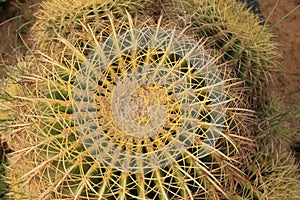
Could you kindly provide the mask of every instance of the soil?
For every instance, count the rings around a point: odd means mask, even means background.
[[[283,70],[277,74],[278,76],[271,87],[271,91],[276,93],[283,97],[286,105],[287,109],[300,109],[300,28],[300,8],[283,20],[280,24],[273,28],[274,35],[276,36],[279,43],[279,49],[282,53],[282,57],[280,61]],[[0,2],[0,69],[4,67],[4,62],[6,66],[14,62],[13,55],[18,54],[23,54],[26,50],[26,44],[31,44],[28,36],[31,25],[34,23],[34,16],[33,14],[38,7],[41,0],[9,0],[4,4]],[[272,12],[277,0],[259,0],[262,13],[266,20],[266,25],[271,27],[283,17],[297,6],[300,4],[300,0],[280,0],[273,14]],[[300,119],[293,119],[293,124],[296,128],[300,127]],[[1,7],[5,9],[1,11]],[[0,146],[0,153],[1,151],[1,144]],[[270,17],[268,16],[272,13]]]
[[[29,32],[30,28],[34,22],[34,13],[38,8],[38,6],[41,0],[8,0],[3,3],[0,3],[0,68],[8,65],[14,62],[15,60],[14,58],[16,54],[25,54],[27,46],[23,44],[30,44],[29,37]]]
[[[290,105],[293,104],[300,106],[300,40],[300,9],[296,11],[284,20],[276,27],[273,30],[279,44],[279,49],[282,55],[281,63],[283,70],[278,74],[278,78],[275,82],[273,89],[284,97],[286,102]],[[300,0],[281,0],[277,7],[275,11],[267,22],[267,25],[272,26],[278,21],[286,14],[300,4]],[[269,14],[272,10],[276,4],[276,0],[265,0],[261,2],[261,6],[262,14],[267,18]]]

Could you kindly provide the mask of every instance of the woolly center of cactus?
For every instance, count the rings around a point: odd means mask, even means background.
[[[173,162],[181,156],[184,151],[194,145],[203,147],[197,152],[199,158],[208,154],[217,141],[224,122],[225,96],[219,71],[214,68],[214,64],[211,59],[195,41],[177,32],[159,29],[146,28],[119,33],[110,37],[88,55],[87,62],[83,64],[78,72],[73,96],[75,111],[74,116],[78,133],[84,145],[95,158],[101,163],[125,172],[141,173],[154,170],[165,166]]]
[[[165,101],[166,101],[164,93],[165,93],[161,88],[160,90],[159,86],[153,86],[149,85],[147,86],[141,87],[135,90],[131,96],[130,100],[129,109],[129,114],[133,120],[138,126],[143,125],[158,124],[160,120],[158,119],[164,119],[166,116],[165,109],[161,104]],[[152,117],[153,113],[155,113],[155,117]]]
[[[155,136],[158,132],[164,125],[166,120],[167,114],[167,107],[171,108],[170,98],[167,93],[166,89],[157,84],[151,84],[143,86],[139,86],[126,81],[122,84],[127,87],[122,91],[124,92],[120,91],[123,86],[116,87],[114,91],[116,94],[113,100],[114,107],[113,108],[113,114],[116,125],[118,128],[129,135],[139,138],[143,138]]]

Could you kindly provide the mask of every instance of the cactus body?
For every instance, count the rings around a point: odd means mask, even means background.
[[[207,44],[218,53],[222,54],[223,62],[228,63],[228,68],[232,69],[236,76],[246,81],[247,85],[251,88],[249,93],[250,97],[259,98],[264,90],[262,88],[271,80],[274,73],[279,70],[278,57],[279,57],[273,37],[267,27],[261,26],[258,19],[245,10],[243,4],[239,3],[234,0],[224,1],[220,0],[198,1],[185,1],[175,0],[169,5],[167,2],[164,11],[166,18],[190,30],[196,35],[207,38]]]
[[[216,63],[216,59],[210,56],[201,43],[186,35],[181,31],[146,20],[142,22],[136,22],[130,14],[118,19],[115,13],[107,11],[105,17],[110,24],[99,35],[88,29],[88,25],[81,24],[81,34],[85,36],[73,40],[72,32],[64,37],[65,28],[57,34],[58,40],[48,38],[36,46],[44,44],[64,51],[57,54],[47,51],[50,56],[44,55],[34,62],[39,72],[29,85],[23,99],[26,109],[20,110],[22,116],[28,116],[20,119],[19,124],[26,124],[18,136],[12,134],[10,146],[16,151],[8,157],[12,167],[9,171],[13,194],[20,193],[28,198],[57,199],[204,199],[227,195],[225,186],[221,182],[231,182],[232,176],[223,175],[222,171],[226,171],[234,168],[234,158],[230,158],[238,155],[236,143],[243,137],[239,132],[235,133],[236,137],[229,134],[244,122],[238,120],[237,106],[231,90],[234,86]],[[25,164],[29,169],[18,170],[19,166]],[[31,192],[37,183],[40,189]],[[24,141],[24,145],[17,145],[18,141]]]

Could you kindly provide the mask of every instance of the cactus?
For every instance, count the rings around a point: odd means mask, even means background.
[[[84,28],[83,23],[87,28],[91,28],[95,34],[96,40],[101,40],[100,36],[103,37],[108,36],[111,32],[109,29],[111,23],[110,20],[112,20],[116,23],[126,15],[126,11],[130,13],[133,16],[138,15],[139,6],[133,2],[122,0],[113,1],[111,0],[106,1],[102,0],[80,1],[66,0],[62,1],[54,0],[50,2],[43,2],[41,5],[42,9],[38,12],[36,14],[37,21],[34,26],[32,32],[34,34],[33,38],[36,48],[47,52],[51,49],[53,53],[59,53],[62,49],[64,45],[59,45],[58,35],[68,40],[73,45],[76,47],[87,45],[88,41],[93,39],[82,35],[82,34]],[[117,26],[122,26],[119,24],[114,24]]]
[[[228,69],[232,69],[236,76],[246,81],[251,91],[247,93],[251,102],[256,102],[257,99],[263,96],[264,88],[268,82],[272,80],[272,75],[280,69],[278,62],[279,55],[276,47],[276,43],[273,36],[268,28],[260,25],[259,20],[247,10],[244,9],[244,5],[233,0],[226,1],[220,0],[197,1],[191,0],[187,1],[173,0],[163,6],[165,19],[175,23],[182,27],[185,27],[200,38],[205,37],[207,40],[207,45],[216,51],[216,53],[222,55],[222,62],[227,63]]]
[[[9,164],[6,170],[6,180],[10,185],[9,197],[13,199],[174,199],[247,199],[274,196],[269,184],[262,192],[263,181],[251,182],[253,175],[267,160],[257,152],[254,141],[253,124],[257,123],[253,112],[247,110],[249,102],[245,101],[245,87],[237,75],[246,69],[247,81],[266,81],[270,69],[259,71],[263,67],[269,66],[276,68],[274,63],[260,63],[258,73],[268,74],[260,79],[241,62],[254,63],[256,57],[266,62],[270,59],[253,50],[253,40],[242,40],[234,30],[221,31],[222,37],[216,40],[207,32],[203,33],[193,23],[192,28],[181,27],[174,24],[174,20],[180,21],[173,11],[169,16],[157,17],[145,5],[155,1],[70,1],[51,0],[43,3],[42,9],[37,15],[38,21],[33,29],[34,47],[22,63],[21,61],[11,75],[13,82],[9,82],[7,92],[13,87],[17,88],[15,93],[2,92],[10,98],[0,103],[1,116],[4,121],[1,135],[13,151],[6,156]],[[236,3],[228,4],[217,1],[207,1],[191,13],[199,17],[201,12],[209,11],[208,20],[216,18],[226,21],[234,16],[224,16],[232,7],[243,8]],[[220,54],[225,45],[221,43],[228,32],[232,37],[232,44],[227,49],[241,48],[237,42],[246,43],[250,49],[246,59],[235,61],[236,52]],[[261,30],[265,35],[256,37],[271,50],[270,55],[275,56],[273,44],[268,45],[270,35]],[[183,6],[183,11],[188,11],[194,3],[186,2]],[[173,9],[172,5],[166,4],[162,12]],[[238,25],[245,26],[244,21],[235,26],[232,20],[233,29],[237,29]],[[234,63],[236,67],[232,71],[228,65]],[[253,19],[246,14],[250,21],[255,24]],[[212,22],[213,30],[218,30]],[[173,0],[175,6],[180,2]],[[258,157],[259,163],[253,161]]]
[[[22,94],[16,95],[16,124],[8,130],[10,147],[15,151],[7,156],[10,166],[7,170],[7,180],[12,185],[10,195],[15,198],[44,199],[196,199],[203,199],[227,196],[226,184],[236,180],[240,173],[235,166],[237,162],[244,159],[244,149],[239,147],[239,143],[244,143],[243,136],[248,134],[243,114],[248,112],[238,105],[243,100],[236,101],[236,82],[227,76],[222,66],[216,65],[217,59],[210,56],[200,41],[196,41],[180,31],[166,25],[152,24],[151,20],[135,21],[129,13],[115,21],[110,19],[117,19],[108,12],[107,18],[111,24],[107,27],[107,34],[99,35],[82,23],[81,32],[82,37],[75,40],[87,43],[81,45],[73,44],[71,33],[64,38],[60,32],[56,39],[44,41],[45,44],[64,51],[54,55],[51,49],[46,52],[52,57],[44,53],[27,59],[23,68],[39,72],[35,75],[22,75]],[[234,173],[228,177],[229,171]]]
[[[239,194],[231,198],[234,199],[277,199],[294,200],[298,200],[300,196],[300,183],[299,179],[298,166],[294,156],[292,152],[286,150],[286,147],[279,144],[268,141],[260,141],[255,154],[251,163],[246,167],[248,168],[244,170],[248,177],[246,181],[240,187],[241,189]]]
[[[298,119],[299,115],[299,110],[296,106],[294,109],[287,108],[284,102],[284,98],[280,96],[274,92],[273,92],[268,95],[268,99],[262,107],[262,109],[259,113],[261,119],[263,119],[259,126],[262,131],[261,135],[265,142],[266,143],[273,143],[280,146],[287,151],[290,151],[291,145],[294,145],[297,141],[299,137],[299,132],[298,128],[293,125],[293,122]]]

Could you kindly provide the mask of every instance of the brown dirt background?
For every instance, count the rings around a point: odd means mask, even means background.
[[[295,104],[300,107],[300,8],[291,15],[281,22],[278,26],[273,29],[273,32],[276,37],[279,44],[279,49],[282,55],[280,62],[282,66],[283,70],[278,75],[277,79],[274,84],[273,91],[277,92],[285,98],[285,102],[289,104]],[[275,11],[267,22],[267,25],[271,26],[292,10],[298,5],[300,4],[300,0],[281,0],[277,7]],[[266,19],[274,7],[276,0],[261,0],[261,10]]]
[[[285,107],[289,110],[300,109],[300,9],[299,9],[282,21],[278,26],[273,29],[273,32],[276,37],[279,44],[279,49],[282,55],[280,61],[283,70],[279,72],[277,78],[275,78],[274,83],[270,89],[271,91],[280,95],[284,99]],[[9,3],[4,12],[0,10],[0,69],[14,62],[15,62],[15,54],[24,54],[26,51],[26,44],[30,44],[29,35],[31,26],[34,22],[34,13],[36,9],[38,9],[41,0],[8,0]],[[280,0],[280,1],[274,12],[266,23],[267,26],[271,26],[300,4],[300,0]],[[259,0],[261,9],[263,16],[267,19],[275,5],[277,0]],[[300,118],[293,120],[293,126],[296,128],[300,128]],[[7,21],[7,12],[11,15]]]

